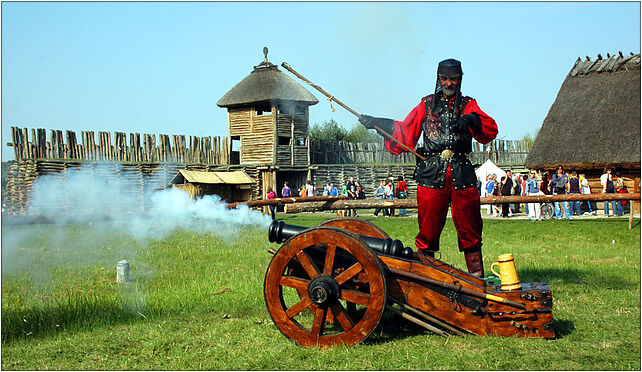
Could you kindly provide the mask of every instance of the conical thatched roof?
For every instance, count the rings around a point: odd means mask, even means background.
[[[254,67],[254,69],[251,73],[237,84],[220,99],[216,104],[220,107],[235,107],[244,106],[255,103],[277,101],[297,101],[304,104],[311,105],[318,103],[318,100],[308,91],[289,76],[280,71],[277,66],[266,61]]]
[[[567,168],[590,169],[598,169],[607,166],[631,169],[640,169],[640,118],[640,53],[624,56],[620,53],[603,59],[600,54],[593,62],[587,57],[585,61],[578,59],[563,83],[557,96],[544,121],[526,161],[526,166],[533,168],[550,169],[561,163]]]

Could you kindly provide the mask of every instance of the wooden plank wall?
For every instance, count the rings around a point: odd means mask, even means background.
[[[328,142],[323,141],[319,143],[311,143],[311,164],[338,164],[389,163],[415,164],[415,156],[410,153],[405,153],[396,156],[389,153],[382,144],[372,143]],[[495,140],[485,146],[473,141],[473,151],[469,157],[472,163],[476,165],[482,164],[489,158],[499,165],[523,165],[527,155],[530,150],[530,146],[525,146],[521,141],[503,140]],[[489,157],[486,156],[486,150],[490,146]]]
[[[380,180],[386,180],[391,174],[396,181],[399,176],[403,176],[409,188],[409,197],[412,198],[416,197],[417,184],[412,177],[415,169],[415,165],[405,165],[400,164],[396,165],[317,165],[312,171],[313,182],[320,191],[327,181],[334,182],[335,186],[340,191],[351,176],[362,184],[367,198],[375,198],[373,197]],[[303,185],[295,185],[300,188]]]
[[[200,137],[179,135],[149,134],[143,134],[141,143],[141,133],[129,133],[129,143],[125,132],[98,132],[96,142],[96,134],[92,131],[81,131],[80,143],[74,131],[66,130],[63,137],[63,130],[50,130],[47,138],[47,130],[40,128],[31,130],[31,137],[27,128],[12,127],[12,140],[8,145],[13,147],[16,161],[43,159],[57,159],[91,161],[140,162],[157,162],[200,163],[216,165],[225,165],[229,163],[229,142],[227,137]]]

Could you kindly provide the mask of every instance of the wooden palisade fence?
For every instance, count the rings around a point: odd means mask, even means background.
[[[165,135],[145,134],[129,133],[129,143],[125,132],[98,132],[98,143],[94,131],[82,131],[79,142],[75,131],[66,130],[63,137],[63,130],[50,130],[49,140],[45,129],[32,129],[12,127],[12,142],[7,144],[13,147],[16,161],[20,161],[32,159],[65,159],[95,161],[137,162],[167,162],[221,165],[229,164],[229,142],[227,137],[203,137],[189,136],[189,145],[184,135]]]

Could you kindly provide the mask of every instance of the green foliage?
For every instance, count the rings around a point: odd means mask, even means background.
[[[484,263],[487,271],[500,253],[513,253],[521,282],[548,281],[553,297],[553,312],[558,336],[556,340],[467,336],[445,338],[431,334],[387,312],[378,327],[361,345],[323,350],[299,347],[283,336],[271,321],[263,300],[263,280],[272,256],[265,251],[270,245],[265,231],[248,230],[237,241],[223,242],[214,235],[179,231],[167,238],[137,249],[136,257],[130,259],[132,283],[115,284],[115,263],[69,267],[54,258],[57,252],[41,249],[48,236],[32,236],[20,248],[34,251],[33,262],[58,262],[57,267],[47,281],[37,281],[31,271],[2,273],[2,369],[7,370],[551,370],[640,370],[640,240],[639,219],[635,219],[636,229],[628,230],[628,219],[593,219],[565,221],[484,220]],[[360,215],[382,227],[392,237],[412,246],[418,228],[415,218],[375,218],[360,210]],[[455,226],[448,220],[441,238],[441,259],[457,267],[465,268],[463,255],[457,250]],[[277,216],[290,224],[313,226],[336,216],[328,213]],[[140,243],[101,236],[98,243],[90,242],[86,249],[100,251]],[[78,227],[56,226],[50,232],[77,234]]]
[[[332,119],[329,120],[322,123],[313,124],[310,128],[310,143],[319,143],[323,141],[336,142],[341,141],[357,143],[383,143],[383,139],[374,131],[368,130],[363,126],[357,122],[352,128],[348,130]]]
[[[312,125],[310,128],[310,141],[314,143],[318,143],[322,141],[343,141],[347,133],[346,129],[341,126],[335,121],[332,119],[329,121],[325,121],[321,124],[317,123]]]
[[[368,130],[362,124],[357,123],[347,134],[344,139],[346,142],[361,143],[383,143],[383,137],[378,134],[373,130]]]
[[[528,133],[523,136],[521,140],[520,140],[526,149],[531,149],[537,136],[539,131],[539,127],[533,134]]]

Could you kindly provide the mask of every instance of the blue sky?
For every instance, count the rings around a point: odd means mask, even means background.
[[[13,160],[13,151],[8,145],[11,126],[83,131],[227,136],[227,112],[215,103],[263,60],[262,47],[269,47],[268,59],[277,66],[286,61],[297,71],[360,113],[402,120],[421,98],[434,91],[436,63],[450,57],[461,60],[464,73],[462,92],[476,98],[481,108],[498,121],[500,139],[519,139],[538,130],[576,58],[596,58],[597,54],[640,52],[640,2],[459,2],[455,3],[393,2],[76,2],[2,2],[2,160]],[[310,109],[310,124],[332,119],[349,128],[355,125],[356,117],[336,105],[333,113],[323,95],[305,85],[321,102]]]

